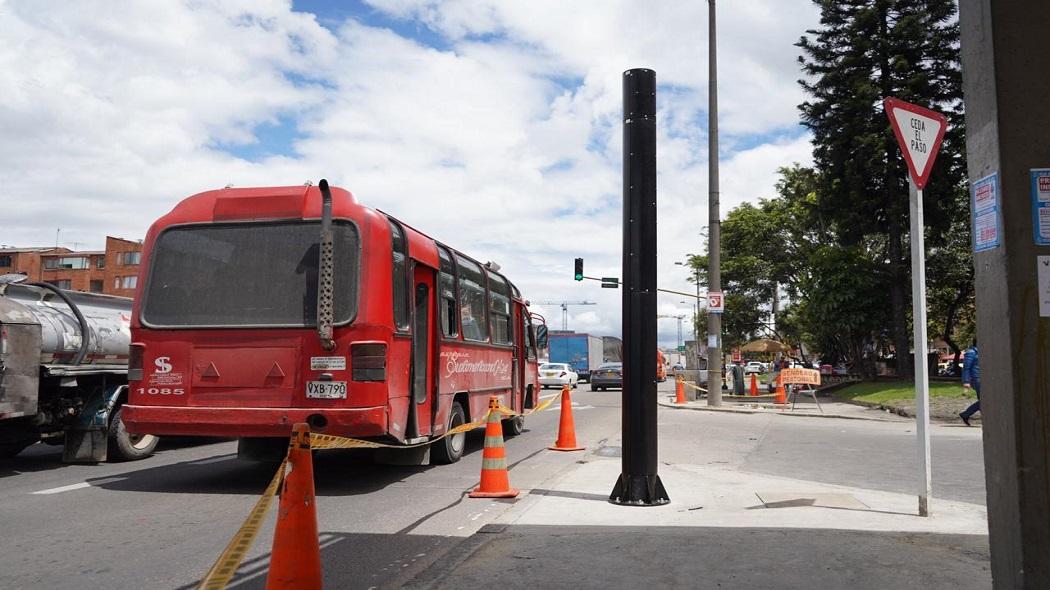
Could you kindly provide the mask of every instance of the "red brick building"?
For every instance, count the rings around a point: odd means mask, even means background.
[[[30,281],[46,281],[64,289],[101,293],[132,297],[136,286],[142,246],[140,242],[107,236],[105,251],[73,251],[67,248],[38,247],[22,248],[0,247],[0,274],[17,273],[28,275]]]

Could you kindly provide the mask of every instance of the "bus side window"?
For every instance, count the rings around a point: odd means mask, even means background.
[[[395,328],[402,333],[410,330],[408,293],[407,282],[408,278],[407,243],[403,232],[400,227],[391,221],[390,223],[392,238],[392,268],[393,282],[392,286],[393,302],[393,313]]]
[[[493,344],[512,344],[511,323],[510,291],[506,279],[490,271],[489,275],[490,325]]]
[[[451,257],[443,247],[439,247],[440,264],[439,281],[438,285],[440,301],[439,308],[442,333],[445,337],[455,338],[458,334],[457,300],[455,290],[454,270]]]
[[[459,300],[459,308],[464,339],[476,341],[488,341],[488,312],[486,302],[486,286],[485,276],[480,266],[476,263],[457,254],[456,259]]]
[[[522,310],[523,338],[525,345],[527,358],[532,359],[536,357],[535,335],[531,325],[530,324],[530,316],[524,309]]]

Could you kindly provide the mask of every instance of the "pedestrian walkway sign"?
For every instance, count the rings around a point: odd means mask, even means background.
[[[910,175],[917,188],[922,190],[927,182],[942,141],[947,125],[947,120],[943,114],[889,96],[884,102],[885,109],[908,166]]]

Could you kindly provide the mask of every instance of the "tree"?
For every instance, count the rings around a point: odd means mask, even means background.
[[[816,209],[839,245],[850,250],[847,260],[863,264],[889,296],[888,305],[877,300],[870,303],[886,309],[901,376],[910,375],[907,290],[910,283],[905,242],[908,214],[908,191],[906,170],[881,103],[885,97],[894,96],[946,112],[950,125],[924,196],[924,208],[931,239],[941,238],[952,228],[952,215],[966,200],[962,190],[965,174],[961,79],[958,50],[958,30],[955,0],[815,0],[821,11],[820,28],[811,30],[796,43],[803,53],[799,60],[808,79],[799,81],[811,98],[800,106],[803,124],[813,131],[818,203]]]

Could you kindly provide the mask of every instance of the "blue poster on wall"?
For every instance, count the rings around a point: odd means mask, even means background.
[[[1000,200],[998,174],[993,173],[972,183],[971,199],[972,213],[972,233],[975,252],[979,252],[1000,246],[1000,221],[999,206]]]
[[[1030,169],[1034,240],[1036,245],[1050,245],[1050,168]]]

